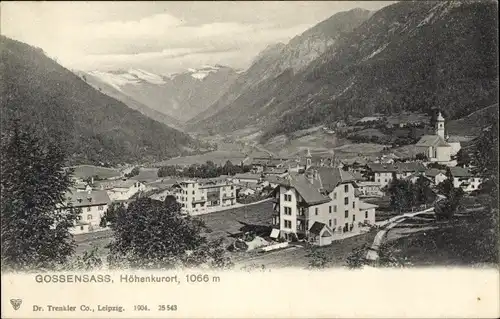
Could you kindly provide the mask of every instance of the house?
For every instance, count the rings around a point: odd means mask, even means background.
[[[369,203],[363,201],[359,201],[359,210],[361,217],[362,218],[372,224],[375,222],[375,217],[377,205]]]
[[[283,177],[287,175],[288,174],[288,170],[284,168],[275,168],[273,169],[268,169],[263,172],[263,175],[266,176],[272,176]]]
[[[436,122],[435,135],[423,135],[420,139],[415,145],[418,151],[426,155],[431,162],[438,162],[438,163],[450,166],[455,166],[457,161],[452,161],[452,156],[456,154],[460,149],[460,142],[453,142],[453,147],[445,138],[445,120],[441,113],[439,113]]]
[[[274,192],[273,227],[280,230],[280,236],[288,240],[299,239],[306,239],[315,242],[326,233],[330,233],[333,239],[346,233],[357,232],[361,222],[374,223],[374,219],[365,220],[359,213],[359,198],[354,195],[357,187],[355,180],[351,174],[338,168],[322,167],[311,167],[303,174],[291,174],[281,181]],[[312,228],[316,221],[320,224]],[[329,239],[319,239],[323,243]],[[322,223],[328,227],[323,227]]]
[[[360,197],[381,197],[385,194],[381,191],[381,188],[380,183],[372,181],[357,181],[358,188]]]
[[[392,180],[395,175],[399,179],[405,178],[417,172],[424,172],[426,169],[422,163],[418,162],[408,162],[406,163],[396,163],[388,164],[376,163],[372,163],[368,164],[368,168],[374,175],[374,181],[380,184],[381,189],[388,185]]]
[[[446,175],[446,171],[438,169],[433,168],[431,169],[427,169],[424,173],[428,178],[432,179],[432,183],[435,185],[437,185],[447,179]]]
[[[457,167],[450,167],[450,171],[453,178],[453,186],[456,188],[462,188],[466,192],[471,192],[475,190],[479,189],[480,184],[483,182],[483,178],[474,174],[469,168]]]
[[[168,189],[165,189],[150,196],[151,199],[164,202],[166,198],[168,196],[175,196],[172,190]]]
[[[333,230],[325,224],[321,222],[316,221],[312,226],[309,231],[309,241],[313,244],[320,246],[328,245],[332,243],[333,239]]]
[[[256,189],[255,189],[248,187],[244,187],[238,191],[238,196],[248,196],[253,195],[257,192]]]
[[[257,184],[258,183],[262,180],[262,175],[260,174],[246,173],[241,173],[239,174],[235,174],[232,178],[233,183],[241,184],[246,183],[253,183]]]
[[[96,183],[96,189],[106,190],[109,196],[112,201],[127,201],[138,192],[145,191],[146,187],[145,184],[134,179],[120,179],[122,180],[110,181],[104,181]]]
[[[426,176],[425,173],[426,172],[418,172],[411,174],[411,175],[404,178],[404,180],[410,181],[412,183],[416,183],[419,178],[422,177],[426,179],[432,184],[434,184],[435,180],[431,177]]]
[[[212,179],[208,180],[185,180],[177,183],[172,187],[177,201],[181,204],[181,212],[191,215],[196,215],[210,213],[218,209],[219,208],[232,206],[236,204],[236,188],[233,183],[224,179]]]
[[[65,194],[65,201],[62,209],[72,207],[81,209],[76,225],[70,229],[71,233],[75,234],[93,231],[100,228],[100,222],[105,213],[106,212],[111,201],[106,191],[100,190],[78,191],[73,189]]]

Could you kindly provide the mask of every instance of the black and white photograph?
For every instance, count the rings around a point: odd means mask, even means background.
[[[0,3],[1,253],[2,276],[24,274],[44,298],[51,297],[47,287],[69,282],[101,288],[103,295],[112,282],[136,281],[143,287],[160,281],[185,287],[223,284],[225,274],[277,276],[291,270],[298,276],[319,276],[335,270],[353,274],[369,271],[409,271],[458,268],[478,272],[499,270],[498,123],[498,2],[486,0],[448,1],[9,1]],[[174,304],[111,304],[80,301],[65,305],[53,298],[51,304],[12,294],[2,287],[2,315],[38,318],[139,317],[186,317],[185,307],[195,308],[184,296]],[[312,286],[294,286],[292,281],[286,290],[263,280],[260,291],[237,292],[234,303],[285,294],[300,305],[301,295],[321,293]],[[303,303],[310,317],[339,317],[333,302],[328,313],[315,313],[312,304]],[[250,317],[300,317],[299,313],[278,313],[256,309]],[[337,293],[354,291],[351,284],[362,290],[364,282],[338,282]],[[403,314],[370,312],[364,316],[412,316],[412,308]],[[228,309],[224,314],[210,313],[209,317],[248,317]],[[489,310],[484,316],[500,316],[497,301]],[[493,304],[498,296],[476,296]],[[429,317],[453,315],[429,310]]]

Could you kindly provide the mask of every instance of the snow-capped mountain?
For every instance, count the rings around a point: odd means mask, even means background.
[[[143,105],[177,120],[179,123],[169,123],[177,127],[180,122],[184,122],[203,111],[219,98],[238,76],[237,70],[221,65],[206,65],[199,68],[192,68],[180,73],[166,75],[153,73],[142,69],[115,70],[109,71],[95,70],[80,74],[86,81],[95,87],[129,105],[131,99]]]

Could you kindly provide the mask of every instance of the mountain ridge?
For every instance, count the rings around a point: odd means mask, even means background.
[[[1,123],[2,130],[8,126],[11,120],[18,118],[32,127],[36,134],[66,149],[69,155],[68,164],[97,164],[108,163],[113,164],[161,160],[195,151],[204,145],[189,136],[152,119],[146,117],[139,112],[131,109],[121,102],[96,90],[71,71],[63,67],[45,55],[43,50],[0,35],[1,58],[0,69],[2,98],[1,103]]]

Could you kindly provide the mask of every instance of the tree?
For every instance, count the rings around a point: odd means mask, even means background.
[[[326,255],[324,251],[323,251],[318,248],[314,247],[310,253],[306,256],[309,258],[309,267],[311,268],[320,269],[325,268],[330,261],[330,258]]]
[[[468,166],[471,162],[471,158],[468,152],[464,149],[460,149],[456,155],[457,165],[458,166],[463,167]]]
[[[423,153],[418,153],[417,155],[416,153],[415,159],[417,160],[424,161],[428,161],[428,157]]]
[[[16,120],[2,137],[1,142],[1,215],[2,219],[1,228],[1,246],[2,267],[20,269],[52,269],[58,264],[65,263],[70,255],[74,252],[75,244],[68,229],[74,225],[78,215],[78,210],[70,208],[64,210],[65,196],[68,189],[72,184],[71,177],[71,170],[64,170],[65,154],[53,143],[45,143],[33,135],[30,128],[21,126]]]
[[[139,175],[140,171],[140,167],[134,167],[131,171],[130,173],[126,174],[125,173],[125,177],[129,178]]]
[[[219,246],[220,242],[210,242],[202,235],[207,229],[203,222],[188,215],[182,215],[178,204],[169,197],[163,202],[155,201],[144,196],[133,202],[124,210],[119,210],[114,223],[110,225],[114,231],[114,239],[110,245],[110,253],[109,258],[110,266],[115,267],[166,269],[178,267],[193,267],[207,264],[213,267],[230,267],[230,261],[225,257],[224,250]]]
[[[394,175],[391,183],[387,186],[387,191],[390,197],[390,206],[396,210],[400,213],[409,209],[413,206],[413,194],[412,183],[409,181],[397,179]]]
[[[101,227],[106,227],[109,225],[107,224],[112,224],[116,221],[117,215],[124,211],[125,207],[123,203],[111,203],[101,219],[100,224]]]
[[[431,183],[428,179],[423,176],[419,176],[414,185],[413,190],[414,199],[414,203],[418,205],[426,204],[434,201],[435,197],[436,197],[432,189],[431,188]]]

